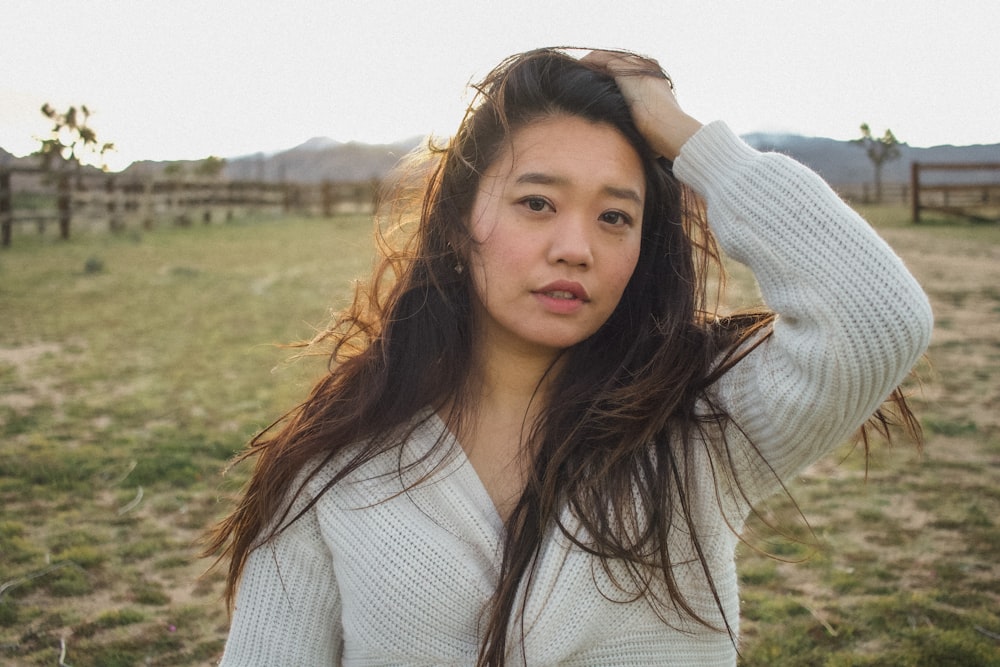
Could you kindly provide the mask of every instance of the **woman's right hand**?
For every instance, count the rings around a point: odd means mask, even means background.
[[[676,158],[685,142],[701,127],[701,123],[683,111],[677,101],[670,81],[656,61],[625,53],[609,51],[593,51],[582,58],[582,62],[590,63],[611,74],[628,102],[637,127],[653,148],[661,155],[671,160]]]

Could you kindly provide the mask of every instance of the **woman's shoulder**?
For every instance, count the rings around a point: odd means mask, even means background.
[[[336,502],[338,496],[370,495],[374,493],[397,492],[408,483],[416,481],[448,462],[454,453],[448,442],[450,438],[444,425],[431,410],[422,410],[411,417],[407,422],[340,448],[336,452],[317,455],[300,471],[296,488],[303,488],[309,498],[318,498],[318,503]],[[336,487],[337,493],[329,493]]]

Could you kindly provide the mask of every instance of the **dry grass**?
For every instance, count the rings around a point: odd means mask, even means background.
[[[911,383],[913,405],[921,418],[926,440],[922,456],[909,446],[875,447],[867,474],[862,456],[846,447],[813,467],[789,488],[813,527],[813,535],[803,534],[809,545],[788,545],[789,556],[807,558],[803,563],[779,562],[742,549],[740,567],[743,588],[744,666],[771,665],[1000,665],[1000,440],[1000,227],[970,225],[941,220],[917,226],[908,225],[904,208],[875,207],[862,211],[909,265],[930,295],[936,316],[936,328],[927,361],[919,367],[920,382]]]
[[[217,576],[198,580],[207,563],[195,559],[194,540],[226,506],[224,500],[240,480],[222,481],[219,472],[250,435],[300,398],[311,372],[309,364],[286,366],[287,352],[271,344],[310,337],[348,282],[370,265],[369,225],[364,219],[270,220],[120,235],[80,234],[67,244],[49,237],[24,237],[0,257],[0,428],[0,587],[0,664],[55,665],[64,643],[69,665],[209,665],[219,654],[227,625]]]
[[[269,345],[309,336],[350,281],[369,266],[368,224],[360,219],[317,220],[263,220],[120,235],[82,234],[65,244],[50,237],[22,237],[0,255],[0,498],[0,663],[14,665],[53,665],[94,666],[213,664],[227,631],[218,575],[198,580],[205,564],[194,559],[193,539],[221,512],[238,479],[225,481],[217,473],[251,434],[301,396],[316,366],[283,364],[288,354]],[[814,467],[791,488],[814,529],[815,548],[789,542],[776,548],[788,561],[810,556],[803,564],[784,563],[745,551],[740,559],[745,617],[744,665],[1000,665],[1000,518],[998,408],[1000,401],[1000,228],[957,224],[907,225],[901,207],[866,212],[929,289],[939,324],[916,404],[928,436],[923,457],[908,447],[876,448],[867,482],[861,457],[840,452]],[[737,272],[734,287],[750,291],[745,275]]]

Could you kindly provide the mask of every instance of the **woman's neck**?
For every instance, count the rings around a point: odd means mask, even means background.
[[[529,349],[501,350],[494,346],[483,345],[475,358],[471,376],[470,388],[473,392],[471,404],[479,407],[476,411],[511,416],[518,416],[530,423],[548,401],[548,389],[556,372],[560,353]]]
[[[459,418],[449,425],[465,452],[467,458],[490,496],[501,519],[506,522],[521,496],[534,459],[531,443],[531,434],[537,419],[548,403],[550,383],[559,366],[558,356],[494,354],[477,355],[470,375],[466,393],[456,400],[464,414],[450,416]],[[459,406],[452,403],[444,408],[446,413]]]

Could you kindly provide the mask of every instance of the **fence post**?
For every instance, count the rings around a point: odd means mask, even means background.
[[[59,218],[60,238],[67,240],[70,235],[70,227],[72,216],[72,203],[71,180],[68,173],[60,173],[57,184],[57,205]]]
[[[7,247],[11,245],[12,229],[12,205],[11,172],[4,170],[0,170],[0,234],[2,246]]]
[[[323,216],[329,218],[333,216],[334,195],[332,182],[327,180],[328,181],[323,181],[321,188],[321,208]]]
[[[175,224],[182,227],[190,226],[191,219],[188,213],[188,208],[191,198],[189,193],[188,183],[185,181],[174,181],[173,186],[175,195],[174,200],[174,205],[176,209],[174,216]]]
[[[920,165],[916,161],[911,164],[911,177],[910,182],[912,213],[912,219],[913,223],[920,223],[920,186],[919,179]]]
[[[225,186],[226,222],[231,221],[235,216],[236,197],[237,181],[229,181]]]
[[[114,176],[108,175],[105,181],[106,206],[109,222],[109,230],[112,232],[120,232],[124,226],[121,220],[119,208],[118,195],[115,178]]]
[[[142,190],[140,208],[142,215],[142,225],[144,229],[148,230],[152,229],[155,223],[156,207],[154,193],[154,183],[152,177],[147,177],[142,184]]]
[[[212,210],[216,197],[216,185],[214,181],[204,181],[199,184],[199,188],[201,195],[198,203],[203,207],[202,216],[202,220],[203,224],[208,225],[212,223]]]
[[[381,187],[381,179],[372,176],[368,184],[369,187],[367,199],[373,213],[378,211]]]

